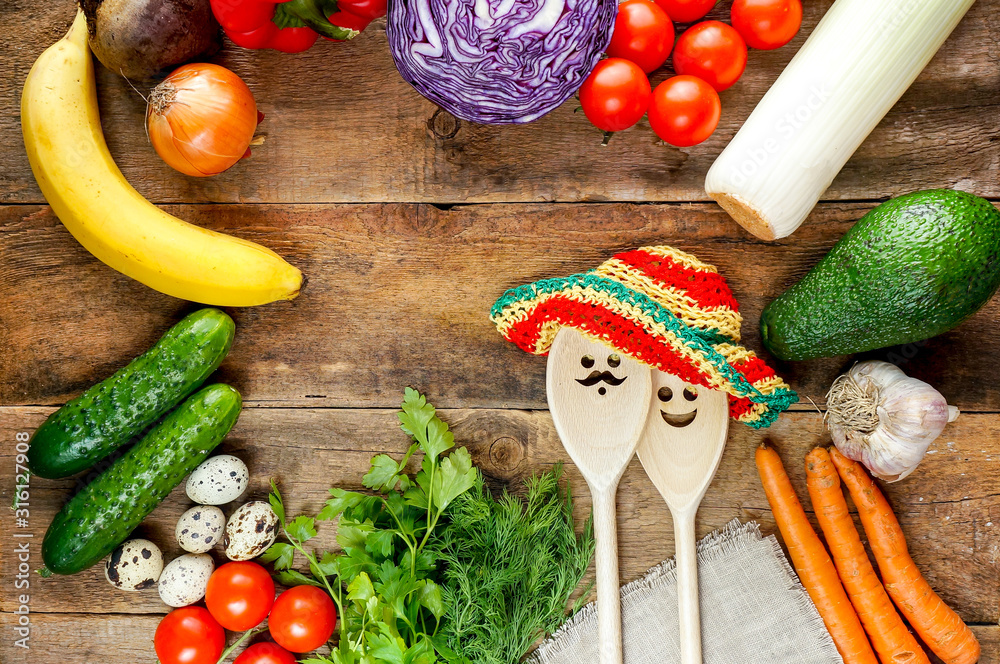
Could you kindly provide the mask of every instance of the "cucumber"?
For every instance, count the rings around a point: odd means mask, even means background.
[[[97,563],[128,537],[132,531],[222,440],[236,422],[242,406],[240,394],[228,385],[214,384],[200,390],[168,415],[122,457],[70,500],[54,518],[47,531],[42,544],[42,558],[48,570],[60,574],[74,574]]]
[[[154,346],[110,377],[95,385],[51,415],[32,435],[28,452],[28,465],[33,473],[44,478],[60,478],[70,476],[86,469],[132,439],[198,388],[218,367],[229,352],[235,331],[235,324],[229,316],[218,309],[207,308],[192,313],[168,330]]]

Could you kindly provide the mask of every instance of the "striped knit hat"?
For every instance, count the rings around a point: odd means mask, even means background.
[[[670,246],[655,246],[619,253],[594,270],[564,278],[546,279],[507,291],[492,307],[491,318],[503,336],[527,352],[546,356],[560,327],[569,326],[659,370],[676,375],[688,383],[730,393],[730,416],[756,429],[771,425],[781,412],[797,401],[797,394],[753,352],[739,345],[741,320],[737,304],[727,284],[716,268]]]

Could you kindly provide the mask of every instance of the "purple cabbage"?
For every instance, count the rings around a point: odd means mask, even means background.
[[[421,94],[459,118],[483,124],[525,123],[533,121],[559,106],[577,91],[592,70],[610,41],[617,9],[617,0],[391,0],[387,20],[387,32],[392,56],[401,75]]]

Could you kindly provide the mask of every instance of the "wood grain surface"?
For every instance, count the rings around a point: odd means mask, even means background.
[[[438,406],[495,490],[515,489],[533,473],[568,460],[545,409],[545,362],[504,342],[488,320],[489,307],[505,289],[538,279],[588,270],[621,249],[666,242],[719,267],[742,305],[744,343],[761,352],[757,321],[764,306],[807,272],[860,216],[890,195],[948,186],[1000,200],[1000,0],[979,0],[920,77],[852,158],[801,230],[785,240],[766,244],[743,231],[703,194],[703,175],[833,0],[808,0],[803,30],[787,49],[752,52],[745,77],[722,95],[723,115],[717,134],[699,147],[676,149],[657,141],[646,120],[614,137],[606,149],[572,101],[536,123],[517,127],[482,127],[457,120],[420,97],[396,74],[379,20],[352,44],[322,43],[299,56],[226,48],[214,59],[245,77],[266,117],[259,130],[267,140],[249,158],[218,178],[190,179],[170,170],[152,151],[143,132],[144,100],[126,81],[99,67],[99,96],[106,139],[124,174],[139,191],[183,219],[265,244],[302,269],[309,281],[296,301],[230,311],[237,323],[236,344],[217,376],[243,392],[248,407],[222,448],[246,459],[253,479],[247,497],[264,497],[269,477],[280,481],[291,512],[317,512],[330,485],[356,489],[374,453],[401,454],[406,442],[393,416],[404,386],[420,388]],[[699,537],[737,518],[758,520],[766,533],[777,533],[751,457],[765,435],[781,452],[800,497],[806,498],[803,457],[812,446],[825,440],[818,410],[830,381],[857,359],[886,359],[932,384],[962,410],[911,478],[885,488],[909,540],[912,555],[935,589],[971,624],[983,643],[983,664],[1000,664],[1000,390],[1000,305],[995,300],[956,330],[926,342],[866,354],[774,366],[800,394],[800,403],[765,434],[733,423],[719,471],[698,512]],[[73,0],[8,0],[0,11],[0,29],[6,36],[0,85],[0,501],[11,502],[16,464],[15,434],[32,431],[51,411],[139,354],[194,305],[156,293],[101,264],[77,244],[44,204],[25,157],[18,115],[20,88],[34,59],[65,32],[73,16]],[[16,545],[28,541],[30,569],[40,567],[40,540],[53,514],[88,477],[57,481],[32,479],[28,525],[0,513],[0,656],[2,664],[142,664],[155,662],[151,637],[165,608],[154,590],[128,594],[111,589],[99,566],[76,576],[44,579],[28,573],[29,589],[20,589]],[[621,580],[631,580],[674,553],[671,514],[635,459],[625,471],[617,501]],[[176,556],[173,525],[190,503],[180,487],[138,529]],[[30,593],[31,650],[15,647],[20,594]],[[581,519],[590,510],[590,497],[580,473],[568,464]],[[314,542],[333,547],[334,534],[328,525]],[[709,17],[726,19],[729,3],[722,3]],[[671,74],[669,66],[652,76],[654,85]],[[143,94],[151,82],[134,82]]]
[[[497,333],[489,319],[490,305],[507,289],[542,278],[590,270],[617,251],[646,244],[668,243],[719,267],[742,306],[744,343],[762,352],[757,325],[762,308],[807,272],[872,204],[826,203],[814,215],[820,219],[778,243],[765,243],[749,236],[714,204],[592,204],[470,205],[443,210],[431,205],[182,205],[165,209],[197,224],[257,241],[279,252],[303,271],[309,280],[298,299],[262,307],[231,310],[237,324],[237,338],[220,376],[237,387],[251,404],[265,406],[393,407],[402,384],[423,384],[439,407],[545,408],[545,360],[520,351]],[[0,342],[10,351],[0,355],[0,405],[59,404],[106,376],[151,345],[180,315],[196,306],[159,294],[101,264],[77,243],[45,206],[0,206]],[[909,374],[931,382],[960,410],[1000,412],[1000,387],[991,358],[1000,357],[1000,302],[993,301],[960,328],[926,342],[864,354],[898,363]],[[828,386],[855,358],[844,357],[774,365],[800,394],[802,410],[823,402]]]
[[[216,59],[246,79],[266,117],[259,130],[268,137],[252,158],[216,178],[190,179],[173,171],[156,156],[143,133],[144,100],[124,80],[101,67],[98,81],[103,124],[113,156],[139,191],[156,202],[342,202],[422,201],[434,203],[568,201],[706,201],[702,183],[710,166],[833,0],[807,0],[803,29],[789,46],[773,51],[751,51],[746,74],[722,95],[723,111],[719,129],[709,141],[693,148],[677,149],[660,143],[645,119],[601,148],[601,136],[570,101],[538,122],[523,126],[489,127],[458,121],[418,95],[395,71],[380,19],[351,44],[322,43],[300,56],[228,48]],[[831,199],[877,199],[930,186],[958,187],[985,196],[1000,196],[1000,77],[996,74],[1000,53],[1000,0],[979,0],[920,77],[853,157],[825,197]],[[18,114],[19,89],[35,57],[64,33],[73,18],[73,0],[6,0],[0,15],[0,32],[15,37],[2,56],[6,74],[0,78],[0,202],[43,203],[31,175],[21,142]],[[729,2],[720,4],[710,16],[728,20]],[[654,85],[670,75],[669,66],[652,76]],[[150,85],[135,82],[143,93]]]

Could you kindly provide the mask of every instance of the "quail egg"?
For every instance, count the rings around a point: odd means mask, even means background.
[[[159,580],[159,594],[164,603],[175,608],[191,605],[202,599],[206,592],[209,578],[214,570],[214,562],[209,554],[198,554],[188,553],[180,556],[172,561],[164,568]]]
[[[152,587],[158,580],[163,570],[163,558],[160,549],[151,541],[144,539],[132,539],[124,542],[114,549],[105,566],[106,579],[117,588],[128,591],[137,591]]]
[[[205,553],[209,551],[222,539],[226,522],[225,515],[219,507],[199,505],[188,509],[180,518],[176,526],[175,535],[180,547],[186,551],[193,553]]]
[[[220,505],[235,501],[246,489],[249,482],[249,474],[246,464],[240,459],[231,455],[217,455],[202,462],[191,474],[186,483],[186,493],[191,500],[202,505]]]
[[[230,517],[225,529],[224,545],[226,556],[233,561],[245,561],[259,556],[275,541],[278,525],[278,517],[267,502],[254,501],[245,504],[236,510]]]

